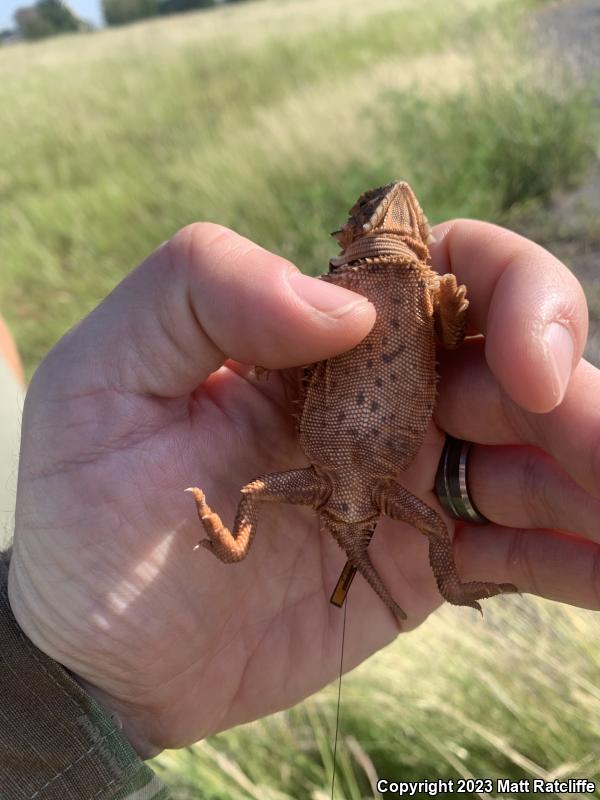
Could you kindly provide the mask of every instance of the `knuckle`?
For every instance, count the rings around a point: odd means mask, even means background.
[[[534,424],[530,422],[530,417],[526,414],[521,409],[504,389],[498,386],[497,405],[497,412],[501,422],[509,435],[514,436],[517,441],[523,441],[527,442],[534,441],[537,433]]]
[[[531,537],[528,531],[520,528],[515,528],[512,533],[510,542],[507,548],[506,557],[507,574],[515,576],[515,585],[525,587],[527,591],[531,591],[536,594],[540,594],[535,577],[535,572],[532,567],[529,548],[531,541]]]
[[[174,268],[181,266],[188,268],[203,261],[209,250],[213,249],[220,244],[222,240],[233,239],[237,236],[234,232],[224,226],[210,222],[195,222],[185,226],[175,233],[166,243],[170,266]]]
[[[235,235],[233,231],[220,224],[206,221],[196,221],[185,226],[178,231],[171,239],[172,242],[179,242],[180,239],[186,242],[191,240],[197,244],[210,243],[214,240],[226,235]]]
[[[551,478],[548,468],[548,464],[542,453],[532,448],[525,448],[521,454],[521,479],[520,483],[521,493],[521,501],[529,524],[534,527],[543,526],[556,527],[558,522],[556,505],[557,493],[553,489]]]

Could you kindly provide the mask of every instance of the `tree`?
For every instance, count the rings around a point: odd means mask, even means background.
[[[84,29],[85,25],[62,0],[39,0],[35,5],[18,9],[14,15],[18,31],[23,39],[38,39],[62,33],[78,31]]]
[[[197,9],[211,7],[216,4],[215,0],[160,0],[159,5],[159,14],[164,15]]]
[[[26,7],[17,9],[14,14],[14,19],[20,36],[25,39],[37,39],[52,35],[52,28],[35,7]]]
[[[80,29],[81,25],[81,21],[62,0],[38,0],[36,7],[41,16],[51,25],[56,32],[71,31],[76,31]]]
[[[0,32],[0,44],[14,40],[16,37],[15,31],[8,29],[2,29]]]
[[[159,0],[102,0],[102,9],[105,21],[107,25],[120,25],[144,18],[155,16],[159,13]]]

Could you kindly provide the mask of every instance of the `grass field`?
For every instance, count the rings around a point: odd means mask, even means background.
[[[377,777],[407,781],[483,778],[566,780],[570,777],[586,777],[600,783],[600,629],[596,614],[526,597],[487,603],[483,621],[467,610],[445,607],[418,630],[405,635],[343,680],[335,797],[350,800],[381,797],[374,789]],[[330,796],[332,747],[338,686],[332,686],[292,710],[212,738],[189,749],[166,754],[158,759],[159,773],[168,779],[178,800],[202,798],[236,800],[327,800]],[[513,791],[490,796],[517,798],[533,796],[526,792]],[[464,797],[489,797],[487,793],[466,792]],[[550,793],[550,797],[569,797],[574,795]],[[425,791],[413,796],[426,798]]]
[[[585,96],[526,54],[528,45],[515,20],[531,4],[509,0],[429,0],[426,13],[420,0],[380,0],[368,4],[353,0],[266,0],[109,31],[0,50],[0,114],[2,137],[0,156],[0,307],[16,334],[29,374],[55,340],[154,247],[190,220],[209,219],[229,225],[297,262],[306,272],[322,272],[333,249],[328,233],[344,220],[349,205],[363,189],[401,176],[412,182],[431,220],[464,214],[502,221],[517,208],[547,194],[555,186],[575,181],[591,151],[591,114]]]
[[[51,345],[154,247],[188,222],[205,218],[226,224],[289,258],[310,274],[322,272],[335,248],[328,234],[344,220],[349,206],[363,189],[401,177],[412,182],[432,222],[463,214],[508,223],[539,208],[554,189],[574,186],[593,157],[597,122],[587,89],[564,79],[557,66],[536,56],[523,19],[535,2],[492,0],[264,0],[107,31],[0,50],[0,309],[15,332],[30,374]],[[600,625],[593,614],[527,598],[489,602],[483,622],[462,610],[447,608],[356,671],[343,685],[337,798],[372,798],[374,775],[406,780],[469,777],[600,777]],[[291,711],[219,736],[188,750],[163,755],[156,764],[180,798],[324,800],[329,794],[336,688],[332,687]]]

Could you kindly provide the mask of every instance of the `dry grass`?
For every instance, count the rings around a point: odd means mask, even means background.
[[[560,779],[583,777],[595,780],[599,788],[593,796],[600,797],[600,624],[596,613],[525,597],[489,601],[483,621],[468,610],[444,607],[419,629],[402,637],[343,679],[336,797],[355,800],[380,796],[373,790],[374,776],[410,781],[465,778]],[[239,800],[256,797],[281,800],[326,800],[329,796],[337,689],[335,684],[294,709],[213,738],[184,751],[165,754],[156,761],[159,771],[171,781],[177,800],[194,799],[199,786],[203,797]],[[524,791],[510,793],[515,798],[532,796]]]

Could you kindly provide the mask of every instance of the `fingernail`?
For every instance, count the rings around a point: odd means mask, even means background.
[[[545,328],[543,339],[548,348],[549,360],[554,369],[555,400],[557,404],[561,402],[565,394],[572,370],[574,354],[574,345],[572,337],[568,329],[562,323],[552,322]]]
[[[321,281],[298,272],[292,272],[289,276],[289,282],[296,295],[315,309],[334,318],[339,318],[358,306],[369,303],[367,299],[358,297],[355,293],[326,281]]]

